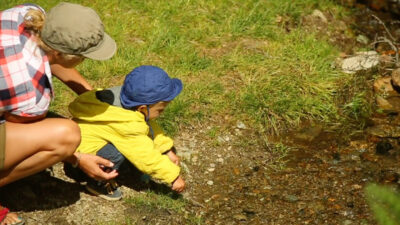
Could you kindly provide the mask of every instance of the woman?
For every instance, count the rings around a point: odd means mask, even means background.
[[[68,3],[60,3],[49,11],[45,19],[45,12],[39,6],[30,4],[22,5],[0,12],[0,81],[0,187],[22,178],[36,173],[61,161],[70,162],[74,167],[78,166],[91,177],[102,180],[117,177],[116,171],[106,173],[100,168],[106,166],[111,167],[112,163],[97,156],[75,153],[76,148],[80,142],[80,132],[78,127],[72,120],[57,118],[45,118],[53,94],[51,78],[53,74],[78,94],[91,89],[91,85],[73,68],[87,58],[98,60],[107,60],[116,52],[116,42],[104,32],[103,24],[94,10],[80,5]],[[0,207],[0,225],[23,224],[23,220],[14,213],[9,213],[7,208]]]

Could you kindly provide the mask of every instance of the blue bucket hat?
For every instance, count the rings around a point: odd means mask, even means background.
[[[174,99],[181,91],[183,87],[182,81],[176,78],[171,79],[165,71],[158,67],[154,66],[139,66],[130,72],[126,77],[122,86],[120,97],[121,103],[124,108],[129,109],[141,105],[149,105],[157,103],[161,101],[170,101]]]

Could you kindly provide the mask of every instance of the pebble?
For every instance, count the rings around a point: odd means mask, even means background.
[[[240,120],[237,124],[237,128],[242,129],[246,129],[246,125],[242,122]]]
[[[360,161],[360,159],[361,161],[360,156],[356,155],[351,155],[351,159],[354,161]]]
[[[211,162],[210,167],[214,168],[216,166],[214,165],[216,164],[212,163]]]
[[[286,195],[285,198],[286,201],[290,202],[294,202],[298,201],[298,197],[294,195]]]
[[[223,158],[219,158],[218,157],[217,162],[222,163],[224,162],[224,159]]]
[[[213,181],[209,180],[208,182],[207,180],[207,184],[211,186],[212,185],[214,184]]]
[[[216,169],[214,168],[208,168],[209,173],[210,172],[212,172]]]
[[[234,218],[235,219],[241,221],[246,221],[247,219],[246,215],[241,214],[237,214],[233,216]]]

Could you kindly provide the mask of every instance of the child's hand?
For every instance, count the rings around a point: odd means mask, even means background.
[[[166,154],[172,162],[176,164],[177,165],[179,165],[180,161],[179,157],[171,150],[166,153]]]
[[[173,190],[179,193],[183,192],[183,191],[185,187],[185,182],[180,175],[173,183],[172,186],[172,190]]]

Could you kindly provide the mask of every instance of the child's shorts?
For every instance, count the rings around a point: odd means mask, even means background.
[[[5,146],[6,136],[5,123],[3,120],[2,122],[0,117],[0,171],[4,166],[5,156]]]

